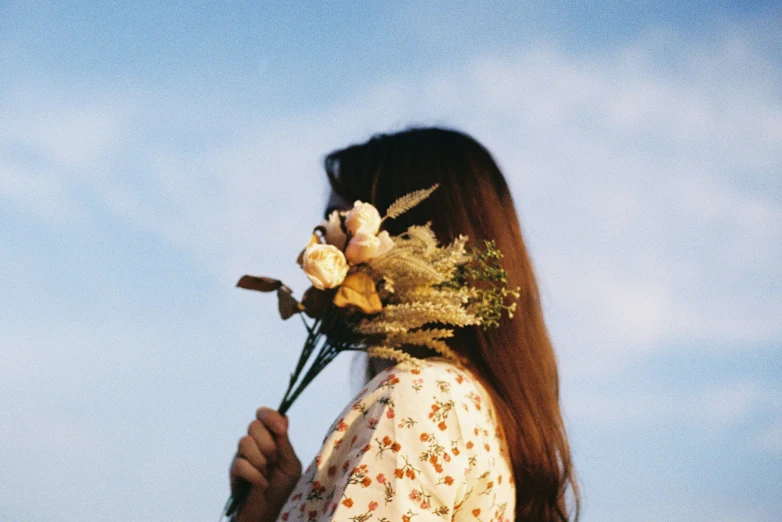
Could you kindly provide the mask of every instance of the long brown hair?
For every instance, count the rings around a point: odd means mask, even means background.
[[[510,286],[522,289],[514,319],[503,318],[499,328],[484,330],[472,327],[459,330],[449,344],[451,348],[467,356],[477,377],[482,380],[491,395],[499,416],[512,463],[516,489],[516,521],[565,521],[578,518],[579,497],[566,434],[560,410],[556,359],[543,316],[538,288],[510,192],[503,176],[489,152],[474,139],[460,132],[436,128],[416,128],[397,133],[377,135],[365,143],[333,152],[325,158],[325,168],[334,192],[348,201],[359,200],[372,202],[382,213],[398,196],[439,183],[441,187],[424,203],[387,225],[390,234],[399,234],[410,225],[430,222],[440,242],[449,242],[462,233],[473,239],[493,239],[504,254],[503,265],[508,272]],[[573,499],[572,509],[568,508],[567,496]]]

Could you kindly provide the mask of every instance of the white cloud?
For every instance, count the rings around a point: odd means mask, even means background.
[[[115,101],[108,101],[91,92],[71,93],[35,89],[11,96],[4,105],[5,116],[0,125],[0,142],[4,147],[22,150],[58,165],[60,173],[76,173],[95,164],[105,157],[121,137],[127,116],[122,105]]]
[[[90,183],[92,178],[105,175],[105,161],[110,159],[112,152],[116,153],[122,143],[126,117],[122,105],[103,100],[100,96],[59,92],[52,90],[31,89],[23,93],[11,93],[0,107],[4,116],[0,121],[0,197],[35,214],[38,218],[64,226],[71,226],[78,221],[90,218],[79,195],[81,185]]]
[[[751,382],[737,382],[732,385],[717,389],[696,399],[693,403],[691,415],[695,418],[716,426],[732,426],[745,420],[754,412],[765,412],[772,413],[778,416],[781,412],[778,403],[774,409],[774,395],[779,396],[779,393],[759,383]]]
[[[579,421],[585,421],[602,425],[621,426],[629,427],[638,425],[647,426],[658,424],[682,417],[688,409],[675,397],[664,397],[659,394],[651,393],[630,393],[619,395],[611,393],[597,393],[593,392],[575,393],[565,398],[567,417]]]
[[[27,139],[28,143],[39,147],[48,153],[56,161],[71,167],[82,167],[99,160],[113,140],[119,124],[117,116],[105,108],[90,107],[73,109],[60,114],[37,115],[33,120],[25,120],[21,135]]]
[[[756,436],[755,441],[756,448],[762,451],[778,455],[782,455],[782,421],[780,421],[767,428]]]
[[[782,419],[782,388],[759,380],[738,380],[726,384],[718,385],[712,384],[705,390],[694,392],[685,389],[661,388],[651,391],[640,391],[626,384],[618,394],[616,384],[606,383],[586,388],[568,388],[564,399],[566,416],[573,421],[631,430],[676,425],[684,426],[690,431],[694,430],[702,441],[731,438],[748,450],[768,452],[778,452],[782,447],[780,436],[780,423]]]
[[[74,202],[60,180],[48,173],[24,171],[10,162],[5,162],[0,157],[0,196],[16,205],[24,208],[40,217],[62,223],[66,220],[71,220],[78,211]]]

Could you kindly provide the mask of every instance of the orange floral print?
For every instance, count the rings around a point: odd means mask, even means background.
[[[378,374],[346,408],[331,427],[313,464],[307,468],[283,508],[277,522],[415,522],[436,518],[444,522],[513,522],[515,506],[515,491],[505,446],[490,397],[480,383],[466,371],[445,360],[432,359],[423,363],[417,368],[399,365]]]

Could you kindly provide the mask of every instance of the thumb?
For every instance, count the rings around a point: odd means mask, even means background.
[[[302,467],[300,462],[293,448],[288,435],[287,424],[287,417],[285,417],[286,429],[276,434],[276,441],[279,460],[277,463],[279,470],[289,476],[294,476],[298,477],[301,473]]]

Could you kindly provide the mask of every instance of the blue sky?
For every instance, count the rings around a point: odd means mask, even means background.
[[[493,152],[508,177],[540,280],[546,314],[560,359],[564,408],[584,496],[584,521],[772,521],[782,509],[777,486],[782,479],[782,73],[781,11],[768,2],[601,2],[579,7],[569,2],[284,3],[258,2],[194,3],[0,2],[0,229],[0,475],[0,515],[12,520],[215,520],[226,497],[228,459],[257,406],[277,405],[302,340],[301,324],[280,322],[270,299],[233,288],[242,273],[278,275],[301,293],[307,284],[293,261],[323,211],[327,189],[320,164],[325,153],[378,132],[418,124],[449,124],[473,134]],[[294,443],[304,461],[311,459],[325,430],[355,390],[352,361],[346,355],[325,372],[290,412]]]

